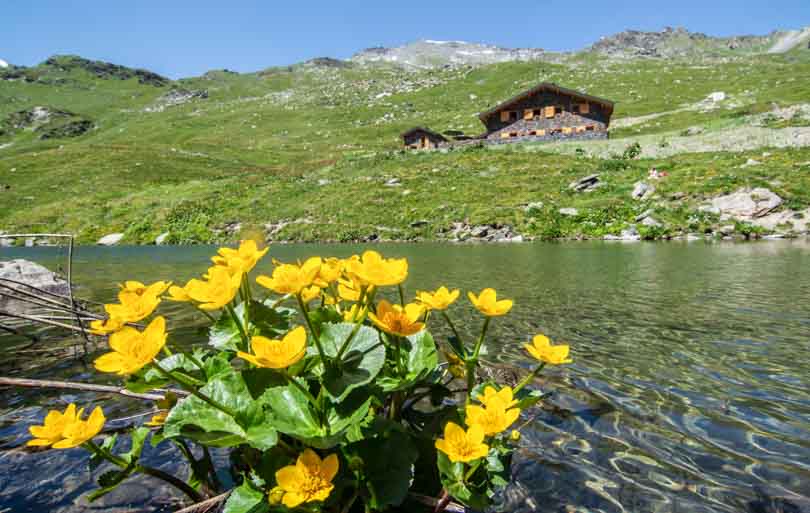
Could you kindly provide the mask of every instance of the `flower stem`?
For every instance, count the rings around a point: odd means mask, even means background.
[[[466,347],[463,342],[454,324],[446,312],[442,310],[441,314],[451,329],[461,348],[463,353],[460,357],[464,358],[467,356],[467,352]]]
[[[401,306],[405,306],[404,292],[403,288],[401,284],[398,284],[398,289]]]
[[[310,403],[317,408],[318,406],[317,401],[307,388],[296,380],[285,371],[284,370],[283,374],[286,380],[302,392]]]
[[[513,393],[516,393],[530,383],[540,372],[545,366],[545,362],[541,363],[529,374],[513,389]]]
[[[247,351],[250,352],[250,341],[241,320],[238,316],[233,306],[230,303],[226,305],[226,308],[233,320],[236,325],[242,339],[245,345]],[[245,304],[245,308],[246,312],[250,305]]]
[[[296,297],[298,304],[307,326],[315,342],[318,351],[322,361],[326,366],[326,354],[324,351],[319,338],[319,334],[315,330],[308,313],[306,306],[303,301],[301,294],[299,292]]]
[[[143,473],[162,480],[170,484],[180,490],[194,502],[199,502],[202,498],[191,486],[176,477],[158,469],[146,466],[135,464],[132,468],[134,471]],[[89,450],[104,459],[123,469],[130,468],[130,463],[106,450],[100,447],[91,441],[87,441],[84,445]]]
[[[196,397],[232,417],[236,418],[236,413],[229,408],[219,403],[198,390],[194,386],[170,371],[164,369],[154,360],[151,365],[160,373],[166,377],[176,382],[184,389]]]
[[[466,366],[467,390],[466,404],[469,405],[471,401],[472,392],[475,385],[476,372],[480,350],[482,345],[490,323],[490,317],[486,317],[479,337],[476,343],[472,356],[468,356],[465,360]]]

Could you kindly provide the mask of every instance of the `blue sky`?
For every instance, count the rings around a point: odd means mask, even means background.
[[[417,39],[466,40],[512,47],[537,47],[555,50],[579,49],[604,36],[627,29],[659,30],[666,26],[679,26],[713,35],[763,34],[777,28],[799,28],[810,24],[810,0],[578,0],[467,1],[443,0],[345,0],[289,1],[231,0],[227,1],[141,0],[129,2],[113,0],[7,0],[0,8],[0,58],[19,65],[33,65],[54,54],[74,54],[152,70],[175,78],[196,75],[217,67],[250,72],[274,65],[290,64],[318,56],[348,57],[358,50],[372,46],[393,46]]]

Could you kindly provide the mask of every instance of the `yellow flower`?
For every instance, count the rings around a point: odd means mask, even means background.
[[[456,378],[460,380],[465,379],[466,373],[466,368],[464,363],[456,354],[451,352],[443,351],[443,353],[448,363],[448,371]]]
[[[259,336],[252,337],[251,344],[254,354],[238,351],[238,356],[260,367],[275,369],[287,368],[300,360],[306,353],[307,334],[303,327],[298,327],[287,333],[282,340],[272,340]]]
[[[369,319],[378,327],[387,333],[404,337],[411,335],[420,331],[425,327],[424,323],[418,321],[424,311],[424,307],[413,303],[408,304],[403,307],[397,304],[392,304],[385,300],[381,300],[377,306],[376,313],[368,313]]]
[[[130,375],[136,372],[152,361],[162,349],[166,342],[165,321],[164,317],[158,316],[151,322],[143,332],[128,326],[113,334],[108,341],[113,352],[107,353],[96,359],[94,363],[95,368],[102,372],[116,373],[120,375]]]
[[[380,254],[375,251],[365,251],[360,259],[352,259],[347,262],[347,272],[351,274],[364,284],[379,286],[385,286],[398,285],[406,280],[408,273],[408,263],[406,259],[385,259]]]
[[[99,335],[106,335],[119,330],[124,326],[124,323],[118,319],[113,318],[109,318],[105,320],[95,320],[90,323],[91,333]]]
[[[304,303],[308,303],[320,297],[321,293],[321,289],[317,285],[313,285],[306,288],[301,291],[301,296]]]
[[[171,286],[168,291],[170,300],[181,302],[188,302],[192,301],[191,297],[189,296],[184,287],[175,286]]]
[[[75,404],[71,403],[63,413],[53,410],[48,413],[42,426],[30,426],[29,431],[35,438],[26,444],[30,446],[51,446],[58,449],[75,447],[91,439],[100,432],[106,420],[100,407],[96,407],[86,420],[82,420],[84,409],[76,410]]]
[[[145,423],[146,426],[154,427],[158,427],[163,425],[166,420],[169,412],[164,410],[159,412],[152,416],[151,420]]]
[[[278,486],[274,490],[276,499],[283,492],[281,503],[289,508],[294,508],[304,503],[319,501],[326,501],[334,487],[332,482],[339,469],[339,461],[336,454],[331,454],[322,460],[312,449],[306,449],[298,457],[295,465],[286,466],[277,471],[275,475]]]
[[[226,267],[220,266],[212,266],[208,271],[205,280],[193,279],[189,281],[184,290],[186,295],[194,301],[200,303],[199,308],[205,310],[214,310],[222,308],[233,300],[237,293],[241,285],[241,274],[232,275]],[[169,294],[180,294],[177,290]]]
[[[356,278],[347,278],[349,279],[340,278],[338,284],[338,294],[340,298],[346,301],[357,302],[360,300],[361,293],[363,286]],[[370,293],[374,288],[369,286],[366,293]]]
[[[446,287],[442,286],[434,292],[417,292],[417,301],[431,309],[438,310],[445,310],[459,297],[459,290],[449,291]]]
[[[468,298],[479,311],[486,316],[500,316],[504,315],[510,311],[513,305],[512,300],[502,300],[498,301],[496,291],[491,288],[486,288],[481,291],[480,295],[476,297],[472,292],[468,292]]]
[[[478,425],[473,425],[465,432],[462,427],[452,422],[448,422],[444,430],[444,438],[436,440],[435,447],[447,455],[452,462],[469,462],[486,456],[489,451],[489,446],[483,443],[485,435],[483,429]]]
[[[497,391],[493,386],[486,386],[482,395],[480,395],[476,398],[485,406],[489,406],[491,401],[498,401],[505,405],[509,408],[517,404],[518,401],[513,399],[513,390],[507,386]]]
[[[66,426],[76,420],[76,404],[69,404],[64,413],[57,410],[52,410],[46,415],[43,425],[29,427],[29,431],[34,438],[26,443],[29,446],[49,446],[62,440],[62,434]]]
[[[329,284],[337,281],[341,276],[343,268],[343,261],[333,257],[323,260],[316,281],[319,287],[324,288],[328,287]]]
[[[217,265],[223,266],[229,268],[235,273],[249,273],[255,266],[258,261],[268,252],[269,248],[263,250],[259,250],[257,244],[254,240],[242,240],[238,249],[226,248],[219,248],[217,256],[212,257],[212,261]]]
[[[352,323],[356,322],[360,318],[361,310],[359,305],[356,304],[351,306],[351,308],[343,312],[343,318],[345,322]]]
[[[104,306],[109,318],[106,322],[98,321],[91,322],[91,329],[98,334],[107,334],[118,330],[125,324],[140,321],[151,315],[161,301],[160,297],[170,286],[170,282],[159,281],[147,286],[140,282],[134,281],[127,281],[122,286],[122,290],[118,293],[119,304],[108,304]]]
[[[106,420],[101,407],[96,407],[85,421],[81,419],[84,409],[78,411],[74,420],[66,425],[62,434],[63,439],[53,444],[53,448],[60,449],[76,447],[91,439],[99,433],[102,429]]]
[[[495,435],[504,431],[510,427],[520,415],[520,408],[508,408],[507,404],[496,397],[492,397],[484,407],[472,404],[466,406],[466,423],[468,426],[479,425],[486,435]]]
[[[170,286],[172,282],[164,281],[159,281],[147,286],[141,282],[137,281],[125,281],[121,288],[124,291],[141,296],[149,296],[151,295],[158,296],[164,293]]]
[[[320,257],[310,257],[302,265],[290,264],[280,264],[274,270],[271,277],[263,275],[259,276],[256,280],[258,284],[275,292],[281,294],[291,294],[298,295],[304,289],[312,285],[319,272],[321,265],[321,261]]]
[[[552,345],[548,337],[540,334],[535,336],[532,344],[525,344],[524,347],[534,358],[541,362],[554,365],[570,363],[573,361],[569,358],[568,359],[570,348],[568,345]]]

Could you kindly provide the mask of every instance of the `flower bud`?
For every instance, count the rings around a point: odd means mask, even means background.
[[[509,437],[511,441],[512,441],[516,442],[520,440],[521,436],[520,432],[517,430],[512,430]]]

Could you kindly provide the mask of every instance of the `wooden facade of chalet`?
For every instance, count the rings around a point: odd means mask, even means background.
[[[401,134],[405,147],[412,149],[434,149],[448,142],[446,138],[440,134],[423,127],[415,127]]]
[[[545,140],[575,138],[585,138],[590,139],[607,138],[609,125],[614,106],[611,101],[562,87],[552,83],[543,83],[516,96],[481,114],[479,118],[486,127],[486,133],[483,137],[490,142],[510,142],[516,140]]]

